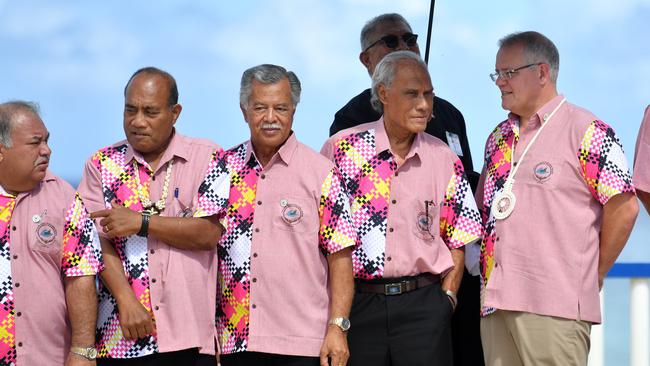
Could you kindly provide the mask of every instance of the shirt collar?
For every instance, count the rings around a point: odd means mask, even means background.
[[[544,123],[546,123],[546,121],[552,112],[557,106],[565,97],[562,95],[557,95],[545,104],[534,114],[533,114],[529,120],[529,125],[533,128],[540,127]],[[508,113],[508,121],[514,129],[518,132],[519,128],[520,116],[513,113]]]
[[[171,140],[160,160],[157,169],[159,169],[176,156],[186,161],[188,160],[189,149],[185,148],[183,145],[182,137],[173,128]],[[141,153],[134,150],[132,146],[127,141],[127,149],[125,153],[125,162],[131,162],[134,158],[138,163],[150,168],[149,164],[144,159]]]
[[[17,198],[17,197],[22,195],[23,196],[28,194],[32,191],[38,189],[39,186],[45,182],[53,181],[56,180],[56,176],[53,175],[49,169],[47,169],[46,172],[45,176],[42,181],[37,184],[31,191],[21,192],[20,192],[15,196],[6,191],[3,186],[0,185],[0,195],[11,198]]]
[[[278,159],[283,162],[285,165],[289,166],[291,162],[296,150],[298,146],[298,142],[294,132],[292,130],[290,135],[280,148],[277,153],[273,156],[269,162],[269,164],[273,163],[274,161]],[[246,141],[246,152],[245,161],[247,162],[251,159],[251,155],[255,156],[256,161],[259,163],[259,161],[255,155],[251,140]]]
[[[379,120],[375,122],[375,140],[377,154],[387,150],[392,153],[390,150],[390,144],[385,127],[383,115]],[[413,157],[417,157],[419,160],[419,151],[422,145],[423,141],[423,133],[417,133],[412,144],[408,153],[404,160],[408,160]]]
[[[3,196],[9,198],[15,198],[14,196],[6,191],[2,185],[0,185],[0,196]]]

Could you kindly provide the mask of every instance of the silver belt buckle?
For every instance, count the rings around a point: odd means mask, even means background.
[[[402,294],[402,283],[393,283],[389,284],[385,284],[385,295],[398,295]]]

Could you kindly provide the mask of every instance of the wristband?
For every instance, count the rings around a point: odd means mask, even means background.
[[[445,293],[451,301],[452,303],[453,308],[455,309],[457,305],[457,297],[455,293],[453,291],[449,290],[445,290]]]
[[[148,230],[151,214],[147,212],[142,212],[142,218],[140,231],[136,234],[139,236],[143,237],[147,237],[148,235]]]

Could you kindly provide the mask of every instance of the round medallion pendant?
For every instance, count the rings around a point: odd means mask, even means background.
[[[495,198],[492,211],[493,215],[496,219],[505,219],[513,212],[516,201],[516,198],[513,192],[505,190],[498,194]]]

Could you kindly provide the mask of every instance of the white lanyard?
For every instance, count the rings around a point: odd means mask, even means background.
[[[494,202],[496,206],[496,210],[492,210],[494,218],[501,219],[505,219],[513,212],[516,201],[516,198],[513,192],[513,187],[515,182],[514,178],[527,153],[538,137],[544,128],[550,121],[554,115],[564,103],[567,100],[564,98],[556,107],[547,118],[528,144],[519,160],[516,164],[513,163],[514,168],[511,169],[504,185],[503,189],[495,198]],[[514,142],[511,154],[511,161],[514,160],[515,147]]]

